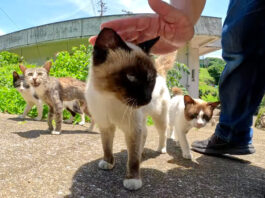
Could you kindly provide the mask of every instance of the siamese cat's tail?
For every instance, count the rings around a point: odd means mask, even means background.
[[[182,89],[177,87],[173,87],[171,90],[173,94],[173,96],[178,95],[183,95],[183,93]]]
[[[175,61],[177,53],[177,51],[176,51],[169,53],[165,55],[160,55],[155,61],[156,67],[158,74],[159,74],[164,77],[166,78],[167,72],[172,68],[173,68]]]

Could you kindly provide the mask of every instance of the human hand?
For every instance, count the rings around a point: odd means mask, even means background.
[[[132,17],[110,21],[102,24],[100,28],[108,27],[113,29],[126,41],[131,42],[137,44],[154,38],[160,36],[159,40],[152,49],[152,53],[159,54],[163,54],[168,53],[174,51],[185,44],[189,40],[193,37],[194,33],[194,28],[192,23],[188,16],[182,11],[160,0],[148,0],[150,6],[157,14],[151,14]],[[90,43],[94,45],[96,38],[96,36],[89,38]]]

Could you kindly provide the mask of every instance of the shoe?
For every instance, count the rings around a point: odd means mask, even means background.
[[[217,136],[216,135],[212,135],[209,139],[201,141],[197,141],[193,142],[191,146],[193,151],[198,152],[203,154],[216,155],[230,154],[231,155],[244,155],[251,154],[255,153],[255,149],[253,145],[252,144],[244,145],[235,145],[231,143],[227,142],[223,140]]]

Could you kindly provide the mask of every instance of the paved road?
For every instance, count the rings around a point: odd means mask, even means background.
[[[141,169],[143,180],[143,188],[135,192],[126,191],[121,184],[125,174],[126,154],[123,134],[119,131],[115,134],[114,151],[116,159],[116,167],[111,171],[102,171],[97,168],[98,162],[102,155],[100,136],[97,130],[88,132],[86,127],[69,125],[63,125],[62,135],[52,136],[47,131],[47,125],[45,121],[40,122],[29,119],[23,122],[18,119],[14,115],[0,114],[0,197],[18,198],[29,198],[72,197],[76,198],[97,197],[210,197],[259,197],[264,198],[265,192],[265,132],[255,129],[254,144],[257,150],[255,154],[247,156],[239,156],[219,158],[197,154],[193,152],[193,161],[186,160],[181,157],[180,148],[176,147],[174,141],[168,140],[168,153],[160,155],[155,151],[158,140],[158,136],[154,128],[150,126]],[[189,136],[190,142],[209,137],[215,128],[208,126],[203,129],[190,131]]]

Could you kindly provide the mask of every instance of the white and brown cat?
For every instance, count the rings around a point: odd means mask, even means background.
[[[169,135],[173,140],[174,136],[177,141],[178,139],[182,152],[182,156],[187,159],[192,159],[192,153],[191,155],[189,144],[186,136],[189,130],[193,127],[197,128],[201,128],[205,126],[211,119],[213,114],[213,110],[221,103],[219,102],[206,102],[200,99],[194,99],[188,95],[182,95],[182,91],[178,88],[174,87],[171,91],[176,95],[170,100],[169,111]]]
[[[147,134],[146,121],[146,116],[151,115],[154,120],[159,136],[159,141],[158,150],[161,152],[166,152],[166,132],[168,120],[168,104],[170,97],[165,78],[157,74],[154,61],[149,54],[151,48],[160,38],[156,38],[140,44],[136,45],[124,42],[118,34],[113,30],[105,27],[98,35],[93,51],[93,64],[90,69],[86,92],[88,106],[93,117],[98,125],[101,135],[104,157],[99,163],[99,168],[104,169],[112,169],[116,163],[113,154],[113,140],[116,127],[121,129],[124,132],[128,156],[126,176],[123,182],[124,187],[130,190],[137,190],[142,186],[142,182],[140,174],[140,166],[141,158]]]
[[[24,75],[27,83],[32,86],[35,92],[41,100],[45,102],[49,106],[48,121],[48,127],[52,134],[61,134],[62,117],[63,105],[63,101],[79,100],[81,108],[83,108],[85,113],[88,115],[90,115],[88,111],[86,103],[84,94],[85,88],[85,83],[73,78],[67,77],[61,78],[59,79],[48,75],[52,64],[50,61],[47,61],[43,67],[33,68],[27,68],[23,65],[20,65],[20,68]],[[55,117],[55,131],[52,123],[53,117]],[[91,125],[94,125],[93,121]]]

